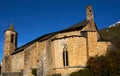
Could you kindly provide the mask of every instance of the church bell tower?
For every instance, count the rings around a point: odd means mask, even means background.
[[[2,64],[2,72],[10,72],[11,70],[11,53],[13,53],[17,47],[17,33],[14,28],[13,24],[10,24],[10,26],[6,31],[5,29],[4,36],[4,52]]]

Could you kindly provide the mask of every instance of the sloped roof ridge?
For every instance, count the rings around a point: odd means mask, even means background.
[[[69,27],[70,28],[66,28],[69,29],[76,28],[80,26],[85,26],[88,22],[86,19],[82,21]]]
[[[43,35],[39,37],[34,40],[33,40],[18,48],[14,51],[11,55],[15,54],[21,51],[23,51],[23,49],[29,46],[33,43],[37,41],[43,41],[48,39],[59,33],[68,32],[74,30],[82,29],[86,24],[87,26],[88,21],[86,20],[84,20],[80,22],[67,28],[66,29],[55,32],[50,33],[46,34]]]

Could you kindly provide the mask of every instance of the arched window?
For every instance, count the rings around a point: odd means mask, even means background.
[[[64,45],[63,52],[63,64],[64,66],[68,66],[69,65],[68,60],[68,54],[67,45]]]

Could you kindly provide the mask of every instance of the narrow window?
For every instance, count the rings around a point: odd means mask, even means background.
[[[66,51],[66,66],[68,66],[68,51]]]
[[[68,66],[69,65],[68,62],[68,55],[67,46],[65,45],[63,49],[63,64],[64,66]]]
[[[63,64],[65,67],[65,51],[63,51]]]
[[[11,43],[14,43],[14,34],[12,34],[11,37]]]

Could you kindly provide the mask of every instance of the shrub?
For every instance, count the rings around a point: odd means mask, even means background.
[[[37,76],[37,69],[35,68],[31,70],[33,71],[32,72],[31,71],[32,75]]]
[[[84,70],[80,70],[76,72],[71,73],[70,76],[91,76],[91,74],[89,70],[87,69],[82,69]]]
[[[77,71],[79,72],[74,72],[69,76],[120,76],[120,50],[116,50],[112,51],[108,51],[105,56],[101,55],[103,56],[97,56],[89,58],[88,62],[87,60],[87,65],[85,69],[81,70]]]
[[[88,60],[87,65],[87,67],[92,74],[92,76],[119,76],[120,74],[120,50],[116,50],[112,51],[106,52],[108,53],[104,56],[98,56],[92,57]]]

